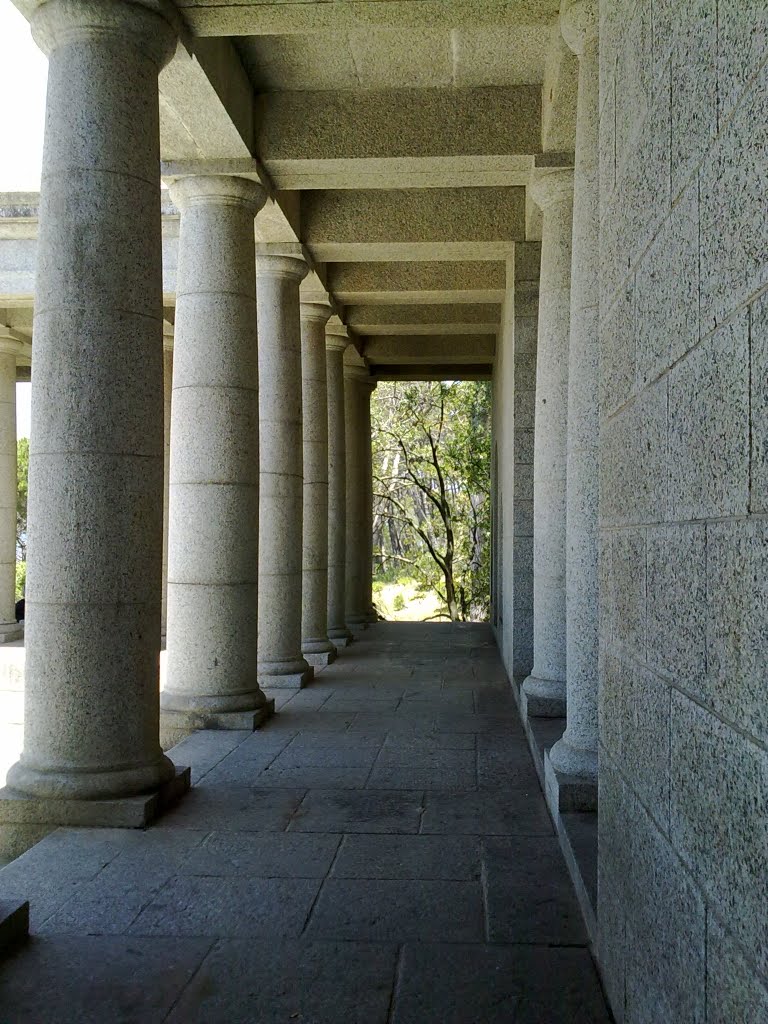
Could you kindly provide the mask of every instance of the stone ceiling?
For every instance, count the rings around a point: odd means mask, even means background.
[[[160,80],[162,158],[166,177],[192,167],[257,175],[270,189],[271,199],[256,221],[257,243],[304,250],[315,268],[303,287],[307,299],[327,292],[356,345],[377,373],[401,375],[412,367],[490,367],[500,320],[508,259],[514,254],[526,280],[537,278],[539,217],[525,188],[534,165],[572,150],[575,113],[576,61],[563,45],[556,23],[560,0],[214,0],[177,0],[188,33]],[[172,211],[165,202],[165,234],[173,246]],[[28,0],[14,0],[24,11]]]

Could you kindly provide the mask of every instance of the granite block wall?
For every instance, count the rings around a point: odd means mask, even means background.
[[[607,991],[619,1024],[717,1024],[768,1021],[768,201],[768,7],[759,0],[600,0],[601,372],[599,959]]]

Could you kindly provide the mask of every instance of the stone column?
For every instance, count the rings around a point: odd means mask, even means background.
[[[344,364],[346,464],[346,487],[347,537],[345,581],[346,625],[353,630],[365,628],[370,619],[370,597],[367,580],[370,575],[368,526],[368,481],[370,458],[365,449],[370,450],[370,437],[369,400],[372,384],[367,368],[361,363],[351,361]]]
[[[361,567],[364,604],[367,613],[366,621],[371,624],[378,621],[378,615],[373,605],[372,578],[373,556],[373,499],[372,452],[371,401],[376,382],[369,378],[364,391],[362,409],[363,481],[365,502],[364,509],[364,523],[363,527],[365,540],[364,561]]]
[[[54,824],[141,825],[158,808],[157,788],[174,780],[174,765],[160,752],[158,676],[161,603],[163,450],[162,311],[158,73],[175,48],[175,32],[159,11],[139,3],[48,0],[31,16],[34,38],[49,55],[49,67],[36,286],[30,471],[24,751],[8,775],[8,789],[40,801],[30,809],[19,798],[2,801],[1,821]],[[150,793],[150,797],[129,801],[119,799]]]
[[[579,72],[574,183],[573,240],[568,396],[567,476],[566,646],[567,654],[567,726],[565,734],[549,751],[550,764],[559,772],[592,785],[593,804],[596,799],[597,769],[598,603],[598,463],[599,405],[598,178],[599,77],[597,7],[595,0],[564,0],[561,6],[561,26],[565,40],[579,59]]]
[[[15,610],[16,527],[17,482],[16,415],[16,354],[22,347],[20,340],[0,334],[0,644],[22,638],[23,631],[16,621]]]
[[[260,685],[275,688],[300,688],[312,679],[313,670],[302,655],[302,549],[303,479],[301,335],[298,285],[309,269],[303,259],[295,255],[258,255],[257,276],[260,393],[259,404],[260,458],[259,609],[258,664]]]
[[[573,170],[569,168],[535,170],[530,186],[532,197],[543,212],[537,356],[534,457],[534,660],[533,671],[523,684],[522,697],[525,712],[530,716],[559,717],[565,716],[566,642],[565,574],[566,494],[566,460],[568,357],[570,321],[570,289],[573,192]]]
[[[167,677],[161,699],[164,735],[196,728],[255,728],[271,710],[257,680],[258,544],[259,486],[258,419],[259,408],[254,237],[254,218],[266,198],[260,184],[234,175],[180,177],[171,186],[171,197],[181,214],[175,333],[171,438]]]
[[[326,354],[328,421],[328,467],[329,479],[328,502],[328,636],[337,648],[347,647],[353,636],[346,625],[345,612],[346,533],[346,453],[343,355],[349,343],[346,326],[340,325],[329,325],[326,330]]]
[[[169,510],[170,455],[171,413],[173,353],[172,347],[173,338],[172,334],[164,334],[163,367],[164,409],[164,466],[163,489],[163,541],[162,574],[161,637],[165,638],[167,630],[167,598],[168,564]]]
[[[302,578],[302,652],[309,665],[323,668],[335,659],[336,649],[328,636],[327,600],[328,592],[328,416],[325,326],[332,312],[329,305],[322,303],[301,303],[301,349],[303,444],[303,555]]]

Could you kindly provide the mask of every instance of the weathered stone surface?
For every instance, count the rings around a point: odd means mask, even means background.
[[[753,969],[731,934],[714,918],[710,917],[708,922],[707,939],[707,1024],[727,1024],[740,1018],[751,1021],[768,1019],[768,988],[756,977]]]
[[[765,873],[765,852],[768,842],[768,755],[766,751],[684,696],[673,692],[671,723],[671,762],[670,823],[671,838],[692,876],[737,938],[754,951],[759,968],[765,973],[768,966],[768,922],[766,918],[763,885]]]
[[[609,1018],[602,1004],[602,994],[589,955],[585,950],[538,946],[470,945],[419,943],[405,946],[401,978],[395,998],[393,1024],[464,1024],[468,1019],[481,1020],[486,1024],[508,1024],[512,1012],[522,1022],[567,1021],[571,1024],[607,1024]],[[468,1002],[473,1006],[469,1014],[465,1008]]]
[[[282,1024],[289,1020],[302,1018],[321,1024],[332,1024],[339,1020],[386,1024],[396,963],[396,951],[393,945],[356,943],[266,941],[255,947],[252,940],[229,939],[220,941],[210,951],[169,1017],[169,1024],[209,1024],[213,1020],[225,1020],[234,1024],[245,1024],[256,1019],[264,1024]]]
[[[714,516],[746,514],[749,500],[749,337],[748,314],[744,314],[712,334],[671,370],[669,377],[669,494],[670,512],[675,519],[688,520]]]
[[[764,294],[752,305],[750,326],[751,378],[750,409],[751,413],[750,435],[751,439],[750,471],[751,475],[750,500],[750,511],[755,512],[768,512],[768,295]]]
[[[440,938],[457,942],[481,941],[485,932],[480,882],[415,880],[409,879],[385,880],[351,880],[332,878],[327,880],[315,905],[307,929],[307,937],[361,941],[391,941],[395,939],[410,941],[435,941]]]
[[[765,681],[768,668],[768,529],[765,520],[757,518],[740,522],[708,524],[707,529],[707,592],[706,637],[707,671],[692,688],[714,710],[763,743],[768,742],[768,710],[765,699]]]
[[[700,686],[706,670],[705,608],[707,599],[707,534],[703,524],[648,528],[646,554],[647,580],[647,657],[649,666],[665,673],[681,685],[695,689]]]
[[[354,879],[412,879],[465,881],[478,879],[480,875],[480,853],[477,840],[467,836],[381,836],[349,835],[344,838],[331,873],[332,877]]]
[[[705,933],[705,906],[699,891],[693,884],[674,850],[639,804],[635,802],[631,822],[631,887],[626,928],[626,1020],[641,1024],[653,1024],[661,1019],[690,1021],[694,1024],[704,1024]]]
[[[545,841],[540,838],[516,837],[483,840],[483,859],[489,940],[496,943],[532,943],[551,945],[574,945],[586,942],[586,935],[571,881],[564,866],[558,842],[554,837]]]

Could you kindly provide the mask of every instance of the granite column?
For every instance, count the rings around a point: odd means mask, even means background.
[[[22,347],[21,342],[11,337],[4,337],[0,332],[0,644],[21,638],[24,632],[16,621],[15,610],[16,531],[17,477],[16,417],[16,354]]]
[[[260,685],[275,688],[300,688],[312,679],[313,670],[302,654],[303,454],[301,340],[299,285],[308,270],[305,260],[295,255],[270,254],[257,257],[257,278],[260,393],[259,402],[260,459],[259,600],[258,668]]]
[[[7,776],[16,798],[3,801],[0,817],[6,823],[32,820],[45,824],[143,824],[158,808],[157,790],[174,779],[174,766],[161,752],[159,741],[158,661],[160,640],[163,483],[163,376],[158,72],[174,51],[176,34],[164,15],[144,4],[49,0],[32,14],[32,31],[49,58],[35,310],[30,469],[24,751]],[[18,796],[37,798],[38,808],[26,812]],[[140,793],[151,797],[125,802]]]
[[[534,452],[534,569],[533,598],[534,666],[522,687],[522,699],[526,715],[542,717],[563,717],[566,709],[566,607],[565,599],[566,531],[566,463],[572,218],[573,208],[573,170],[569,168],[536,169],[530,185],[532,197],[543,212],[537,355]]]
[[[346,647],[353,638],[346,624],[345,611],[345,588],[347,524],[346,519],[346,446],[345,423],[344,370],[343,355],[349,343],[346,326],[340,325],[328,325],[326,332],[326,361],[328,416],[328,473],[329,477],[328,500],[328,636],[337,648]]]
[[[258,436],[259,387],[256,324],[254,219],[266,196],[260,185],[243,177],[220,175],[189,175],[171,183],[171,197],[181,213],[174,354],[171,435],[167,664],[166,685],[161,697],[164,734],[198,728],[254,728],[271,710],[257,680],[257,620],[259,477]]]
[[[301,303],[301,326],[302,415],[303,427],[303,545],[302,586],[302,652],[309,665],[323,668],[335,659],[336,649],[328,635],[328,417],[325,327],[332,311],[329,305],[322,303]]]
[[[598,154],[599,84],[597,5],[593,0],[564,0],[561,6],[561,26],[565,40],[579,59],[579,71],[574,182],[573,244],[568,385],[566,587],[567,728],[562,738],[550,749],[549,760],[554,769],[591,787],[596,801],[597,767],[598,573],[599,305],[598,276],[599,271]]]
[[[349,360],[344,366],[345,386],[346,499],[347,535],[345,583],[346,623],[350,629],[364,629],[371,618],[369,579],[371,574],[369,531],[370,533],[368,487],[367,477],[370,472],[370,428],[370,395],[373,385],[366,366]]]

